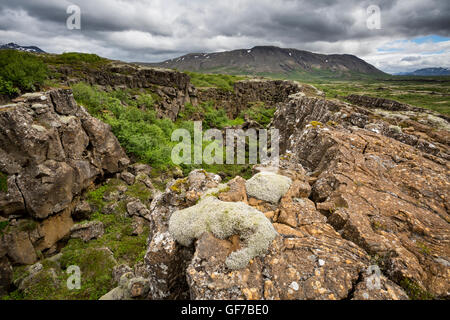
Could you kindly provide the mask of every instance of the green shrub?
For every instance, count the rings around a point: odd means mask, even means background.
[[[48,76],[47,66],[36,56],[29,53],[12,50],[0,50],[0,94],[12,96],[17,94],[21,91],[34,91],[40,88],[44,83]]]
[[[250,104],[250,108],[241,112],[240,117],[245,118],[246,116],[250,119],[257,122],[265,127],[272,121],[276,108],[271,108],[267,107],[264,103],[260,102],[256,103],[252,103]]]
[[[76,101],[86,107],[90,114],[111,125],[112,130],[124,149],[130,154],[136,156],[139,161],[149,164],[157,170],[165,170],[174,166],[171,159],[172,147],[178,143],[170,141],[172,133],[175,129],[182,128],[188,130],[193,140],[194,122],[189,119],[197,113],[203,120],[203,129],[217,128],[221,129],[243,123],[243,118],[229,119],[224,109],[216,109],[213,101],[203,103],[196,107],[187,104],[175,123],[165,118],[159,119],[153,107],[155,99],[151,94],[143,93],[135,100],[130,97],[136,93],[129,90],[114,91],[110,93],[106,93],[84,83],[78,83],[72,87]],[[249,165],[204,164],[198,165],[180,165],[185,173],[196,168],[202,167],[210,172],[221,173],[226,176],[232,176],[238,174],[248,177],[251,170]],[[265,123],[269,121],[272,111],[261,107],[263,113],[261,122]],[[142,102],[146,103],[146,107],[140,108]],[[252,111],[256,114],[258,109]],[[205,142],[204,146],[209,143]]]
[[[108,93],[102,91],[83,83],[79,83],[73,86],[74,97],[77,101],[88,109],[89,113],[98,118],[111,125],[113,132],[127,152],[135,155],[142,161],[150,164],[156,168],[164,169],[172,166],[171,157],[171,148],[174,144],[171,141],[171,134],[176,127],[169,119],[159,119],[154,109],[147,109],[153,106],[154,100],[150,95],[146,95],[136,102],[131,100],[130,93],[125,91]],[[147,108],[141,110],[136,106],[140,103],[146,104]],[[121,101],[129,102],[128,106],[123,105]]]
[[[20,93],[20,91],[18,88],[14,87],[13,83],[11,81],[7,81],[0,77],[0,95],[14,96]]]
[[[412,300],[430,300],[434,299],[434,296],[430,293],[421,288],[415,281],[405,277],[401,280],[400,285],[405,291]]]
[[[234,91],[234,83],[240,80],[246,79],[244,77],[236,76],[220,74],[206,74],[191,72],[185,72],[190,76],[192,84],[197,87],[214,87],[229,91]]]
[[[105,63],[104,62],[108,61],[107,59],[100,57],[99,56],[95,54],[91,54],[75,52],[67,52],[57,56],[56,57],[54,61],[57,63],[70,64],[86,63],[91,64]]]

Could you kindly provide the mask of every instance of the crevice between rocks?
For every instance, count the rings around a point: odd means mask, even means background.
[[[358,273],[358,277],[357,279],[352,281],[352,286],[348,293],[346,297],[341,300],[351,300],[354,298],[354,294],[356,290],[357,285],[363,281],[363,271],[361,271]]]

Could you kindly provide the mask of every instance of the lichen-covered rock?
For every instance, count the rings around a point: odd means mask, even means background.
[[[346,239],[352,241],[371,255],[377,257],[384,275],[399,286],[411,282],[415,288],[435,297],[448,297],[450,293],[450,268],[436,260],[450,256],[448,214],[450,189],[448,163],[449,145],[435,140],[432,134],[422,135],[416,141],[404,139],[399,132],[390,130],[389,119],[380,119],[372,116],[371,111],[347,104],[305,97],[291,102],[277,111],[274,121],[275,126],[280,129],[280,139],[283,143],[282,152],[289,151],[291,162],[299,162],[310,172],[312,188],[311,198],[330,224]],[[348,114],[357,111],[369,115],[369,123],[359,128],[348,122]],[[426,142],[435,145],[435,152],[424,148]],[[284,222],[292,221],[283,216]]]
[[[246,183],[246,188],[248,196],[273,203],[277,203],[281,198],[288,190],[292,182],[290,178],[270,172],[261,172],[255,175],[250,179]]]
[[[236,234],[240,236],[245,243],[245,247],[229,255],[226,260],[227,267],[233,270],[244,268],[250,260],[257,256],[264,254],[267,250],[276,233],[270,221],[266,218],[264,214],[242,202],[223,202],[212,196],[209,196],[202,200],[195,206],[174,212],[171,217],[169,223],[169,231],[174,238],[180,243],[185,246],[191,245],[194,239],[199,239],[202,234],[206,232],[212,232],[217,238],[224,239]]]
[[[3,235],[1,239],[5,246],[7,255],[11,260],[12,264],[31,264],[37,261],[36,251],[30,239],[28,232],[18,230],[14,230],[14,232],[9,232]]]
[[[74,223],[71,214],[71,208],[69,207],[61,212],[49,217],[46,219],[38,223],[36,229],[30,233],[30,238],[34,240],[33,244],[36,250],[43,251],[50,248],[69,234],[72,227]]]
[[[194,205],[206,190],[217,187],[221,180],[220,176],[201,170],[195,170],[190,173],[188,177],[176,180],[169,183],[164,193],[159,195],[154,198],[150,207],[150,233],[147,252],[144,259],[144,267],[150,281],[150,290],[148,296],[151,299],[185,299],[189,298],[188,289],[186,282],[186,269],[192,258],[192,248],[185,247],[179,244],[168,231],[169,225],[169,220],[173,212]]]

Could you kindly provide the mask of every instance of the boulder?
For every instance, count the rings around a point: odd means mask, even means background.
[[[258,199],[276,204],[281,198],[287,192],[291,185],[292,181],[290,178],[270,172],[261,172],[255,175],[250,179],[245,184],[248,196],[253,197]]]
[[[139,200],[133,200],[135,201],[128,202],[126,208],[127,206],[127,211],[128,215],[132,217],[136,216],[137,217],[148,218],[148,216],[150,212],[144,204]]]
[[[90,222],[74,225],[70,230],[72,239],[73,238],[77,238],[81,239],[85,242],[89,241],[90,240],[100,238],[104,233],[104,226],[102,222],[98,221],[92,221]]]

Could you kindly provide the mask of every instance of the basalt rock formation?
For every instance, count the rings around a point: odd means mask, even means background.
[[[246,181],[239,177],[229,182],[227,189],[218,192],[216,179],[208,173],[195,171],[187,179],[176,180],[152,206],[151,215],[157,232],[150,237],[145,266],[152,270],[149,298],[189,297],[193,299],[371,299],[448,298],[450,291],[449,211],[450,204],[448,123],[433,113],[417,109],[383,110],[366,108],[339,101],[332,101],[300,92],[289,96],[289,101],[279,104],[271,125],[280,130],[281,163],[279,168],[264,165],[255,167],[256,171],[276,172],[291,179],[291,186],[278,203],[268,202],[252,197],[246,189]],[[278,234],[266,253],[251,260],[248,266],[239,270],[231,270],[226,267],[227,256],[245,245],[238,236],[218,240],[212,233],[204,233],[196,243],[187,248],[178,244],[168,231],[167,225],[172,213],[179,209],[192,206],[206,194],[211,194],[208,188],[215,188],[212,194],[225,201],[242,201],[264,213],[272,223]],[[377,285],[373,286],[374,270],[378,270]]]
[[[70,89],[57,89],[44,92],[26,94],[14,100],[14,103],[0,106],[0,171],[6,182],[6,190],[0,190],[0,221],[9,223],[1,233],[0,256],[3,265],[32,264],[38,259],[37,253],[51,249],[59,240],[68,235],[73,224],[72,214],[75,210],[79,196],[98,178],[108,176],[120,171],[129,164],[129,160],[111,131],[109,126],[88,114],[84,108],[77,105]],[[2,278],[6,277],[2,270]]]
[[[273,107],[280,103],[285,103],[289,101],[289,96],[298,92],[309,92],[310,94],[322,96],[323,93],[311,86],[301,84],[291,81],[275,80],[271,81],[262,79],[252,79],[235,82],[233,92],[218,88],[199,88],[197,91],[198,102],[203,102],[214,101],[217,108],[225,109],[229,117],[234,117],[238,116],[240,112],[248,108],[249,103],[256,102],[263,103],[268,106]]]
[[[251,102],[263,102],[277,109],[270,126],[280,130],[280,166],[267,163],[253,166],[254,176],[248,180],[238,176],[223,185],[221,176],[198,169],[183,178],[180,172],[171,173],[169,182],[161,193],[153,188],[152,168],[143,164],[131,164],[108,125],[90,116],[83,107],[77,105],[69,89],[54,89],[47,92],[26,94],[0,107],[0,178],[6,182],[0,185],[0,296],[7,291],[12,282],[25,291],[43,271],[55,283],[61,269],[47,269],[38,259],[58,252],[61,239],[71,234],[72,239],[87,242],[102,238],[111,230],[106,223],[90,222],[74,225],[74,221],[86,220],[92,210],[84,193],[94,182],[107,180],[109,188],[101,197],[97,214],[111,217],[127,217],[131,222],[128,236],[143,235],[143,252],[139,263],[129,267],[116,261],[112,250],[104,247],[90,248],[89,253],[101,252],[108,259],[115,288],[101,299],[367,299],[450,298],[450,182],[450,143],[448,119],[430,111],[389,101],[358,96],[347,97],[351,103],[325,99],[322,93],[311,87],[288,81],[247,80],[235,83],[234,92],[194,88],[186,75],[173,71],[118,64],[108,64],[109,72],[77,75],[76,79],[68,71],[66,82],[83,81],[112,88],[146,88],[157,92],[162,99],[157,107],[161,114],[175,120],[185,104],[213,100],[231,115],[236,115]],[[251,237],[252,226],[241,214],[237,220],[231,217],[239,207],[258,214],[259,222],[277,233],[240,268],[228,268],[226,259],[261,237]],[[195,227],[195,206],[201,204],[203,234],[194,234],[195,241],[177,242],[169,227],[174,212],[189,212],[190,227]],[[236,203],[225,205],[217,221],[237,221],[236,235],[220,237],[206,216],[227,201]],[[29,265],[26,278],[14,280],[12,266]],[[182,220],[175,229],[183,236]],[[270,186],[279,185],[277,192],[270,194]],[[200,202],[206,197],[218,198],[208,202]]]
[[[215,101],[215,108],[224,108],[230,117],[237,117],[241,111],[246,109],[249,103],[260,102],[273,106],[280,102],[288,102],[288,95],[301,91],[309,91],[319,95],[323,94],[312,87],[291,81],[256,79],[243,80],[235,83],[232,91],[216,88],[195,88],[190,82],[189,76],[184,73],[168,69],[146,67],[139,65],[133,65],[116,62],[112,62],[103,66],[98,70],[88,70],[75,72],[71,67],[60,67],[55,70],[62,75],[61,81],[68,85],[82,81],[92,85],[102,86],[105,90],[122,89],[148,89],[159,97],[155,103],[155,108],[158,112],[159,116],[168,118],[175,121],[179,113],[188,102],[195,106],[202,102]]]
[[[291,161],[300,163],[308,170],[312,190],[311,197],[317,208],[326,218],[328,223],[345,239],[353,242],[378,261],[385,275],[398,284],[413,283],[436,297],[446,297],[449,293],[449,241],[450,232],[448,215],[450,207],[448,195],[450,190],[448,167],[449,151],[448,131],[442,130],[434,135],[409,129],[416,121],[409,119],[404,123],[394,118],[381,119],[373,112],[344,103],[327,101],[314,98],[302,97],[292,101],[277,111],[272,125],[280,129],[280,140],[286,142],[281,146]],[[429,122],[428,112],[421,116]],[[397,121],[402,126],[396,126],[389,122]]]

